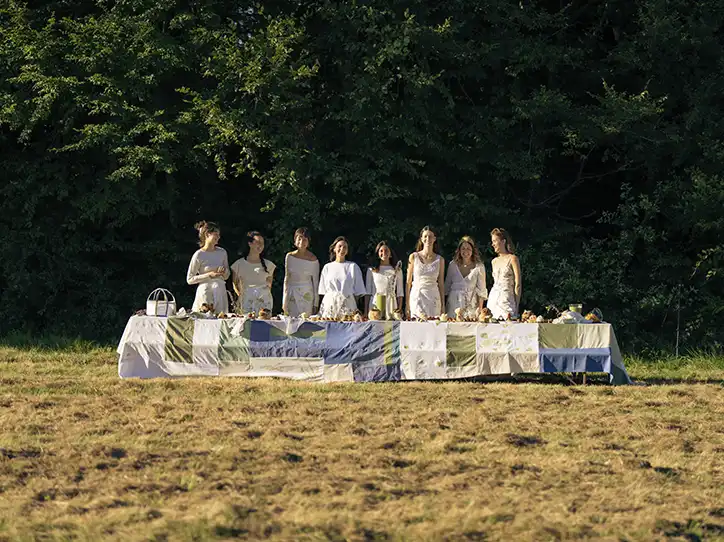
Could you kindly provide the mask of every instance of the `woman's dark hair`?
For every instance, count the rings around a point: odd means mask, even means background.
[[[382,240],[376,246],[374,255],[373,262],[375,262],[371,267],[374,272],[378,272],[381,265],[378,254],[382,247],[387,247],[390,253],[389,261],[391,266],[396,269],[400,262],[399,261],[394,251],[390,246],[386,240]]]
[[[350,246],[348,240],[343,236],[338,236],[329,247],[330,262],[334,261],[336,258],[334,250],[337,243],[343,241],[347,246],[347,254],[349,255],[350,250]]]
[[[249,231],[246,235],[246,245],[243,256],[246,260],[250,252],[249,244],[254,242],[254,238],[258,236],[264,238],[264,236],[258,231]],[[265,262],[264,251],[260,252],[260,260],[264,271],[268,273],[268,270]]]
[[[199,244],[202,248],[205,243],[207,235],[211,233],[221,233],[218,224],[214,222],[201,221],[194,224],[194,228],[198,231],[199,240]]]
[[[429,231],[435,235],[435,241],[433,245],[433,252],[439,255],[439,246],[437,238],[437,233],[429,226],[425,226],[420,232],[417,242],[415,251],[418,252],[423,249],[422,237],[425,232]]]
[[[471,260],[473,264],[477,264],[481,262],[480,254],[475,242],[471,236],[465,235],[460,240],[456,249],[453,260],[459,265],[462,264],[461,250],[464,244],[470,244],[472,251],[472,255]]]
[[[299,235],[307,239],[310,245],[311,245],[311,235],[309,229],[306,227],[300,227],[294,231],[293,241],[295,241],[297,236]]]

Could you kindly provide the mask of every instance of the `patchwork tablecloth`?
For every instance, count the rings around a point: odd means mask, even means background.
[[[311,322],[298,319],[271,320],[164,318],[160,317],[134,316],[129,320],[118,347],[120,378],[139,377],[144,378],[197,375],[214,376],[270,376],[322,382],[352,381],[359,382],[460,378],[487,375],[566,372],[605,372],[614,384],[630,384],[612,327],[608,324],[537,324],[503,323],[497,324],[381,321],[361,322]]]

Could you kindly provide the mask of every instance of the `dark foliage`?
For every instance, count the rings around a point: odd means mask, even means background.
[[[500,225],[515,233],[524,272],[524,307],[536,310],[573,301],[600,307],[628,350],[672,344],[679,310],[683,345],[715,347],[722,342],[724,203],[724,100],[724,3],[676,0],[608,1],[497,1],[241,2],[157,0],[39,1],[25,4],[10,0],[0,6],[0,226],[0,300],[6,309],[0,330],[57,331],[105,339],[119,335],[126,319],[156,285],[169,287],[187,307],[193,293],[183,278],[196,241],[192,223],[202,218],[222,223],[222,244],[235,259],[248,229],[260,229],[267,235],[267,256],[280,265],[296,226],[312,226],[314,251],[322,258],[329,240],[342,233],[352,241],[354,257],[363,263],[379,239],[387,238],[401,255],[410,251],[423,224],[438,227],[447,258],[462,234],[471,234],[487,247],[489,229]]]

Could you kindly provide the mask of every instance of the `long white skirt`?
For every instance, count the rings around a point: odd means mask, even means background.
[[[315,298],[313,284],[311,282],[307,284],[289,284],[286,296],[287,314],[292,317],[299,317],[303,312],[310,315],[314,313],[314,304]]]
[[[474,293],[472,295],[464,290],[460,290],[456,291],[453,291],[448,294],[446,307],[449,318],[456,318],[456,309],[461,309],[461,316],[464,318],[478,318],[479,299],[478,295]]]
[[[229,312],[226,284],[222,279],[214,279],[211,281],[198,285],[192,309],[192,311],[200,311],[202,303],[213,303],[214,307],[214,313]]]
[[[320,316],[324,318],[329,318],[336,319],[342,316],[354,313],[358,308],[354,295],[346,296],[340,293],[329,293],[324,295],[320,308]]]
[[[518,307],[516,301],[514,292],[507,289],[497,287],[495,283],[490,291],[488,299],[487,306],[491,311],[493,318],[500,320],[507,320],[509,316],[512,318],[518,317]]]
[[[418,286],[413,283],[410,293],[410,307],[411,305],[410,316],[413,318],[419,318],[423,316],[428,317],[436,317],[440,315],[442,307],[439,288],[436,281],[433,286],[425,284]]]
[[[257,313],[263,308],[273,311],[273,300],[270,288],[266,286],[251,287],[245,286],[239,301],[240,308],[242,313],[248,313],[253,312]]]

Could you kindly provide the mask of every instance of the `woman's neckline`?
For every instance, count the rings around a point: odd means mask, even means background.
[[[310,259],[302,258],[293,254],[294,253],[289,253],[289,256],[296,259],[313,263],[313,262],[317,262],[318,260],[315,256],[314,259]]]
[[[472,261],[469,267],[465,267],[466,270],[467,268],[467,274],[463,274],[463,267],[461,267],[461,265],[456,263],[456,266],[459,273],[463,279],[467,279],[474,271],[477,267],[477,263],[473,262]]]
[[[417,253],[419,258],[423,264],[428,265],[429,265],[436,262],[440,256],[436,253],[433,253],[434,257],[431,261],[425,261],[425,260],[422,255],[422,251],[418,251]]]

